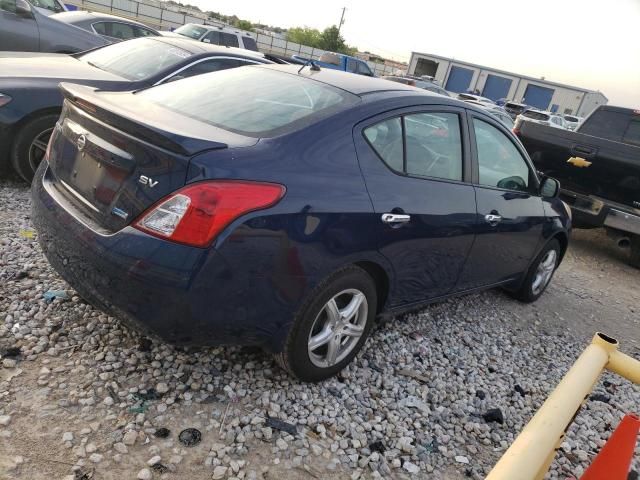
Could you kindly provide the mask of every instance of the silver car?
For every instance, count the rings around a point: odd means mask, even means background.
[[[99,35],[59,21],[42,13],[26,0],[0,0],[0,50],[10,51],[44,52],[57,53],[73,53],[86,50],[112,43]]]
[[[90,32],[98,34],[112,42],[116,42],[136,38],[150,36],[160,36],[159,32],[141,23],[113,15],[84,11],[61,12],[50,17],[64,23],[78,27]]]

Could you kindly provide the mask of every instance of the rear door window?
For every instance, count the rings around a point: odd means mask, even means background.
[[[364,131],[365,137],[373,148],[388,167],[397,172],[420,177],[429,177],[460,181],[462,177],[462,149],[460,123],[460,118],[457,113],[430,112],[406,115],[387,120],[368,127]]]
[[[512,141],[501,130],[486,122],[474,117],[473,124],[476,141],[477,155],[479,174],[479,184],[487,186],[519,191],[528,192],[531,184],[532,173],[525,159]]]
[[[254,51],[258,51],[258,48],[256,42],[253,38],[249,37],[242,37],[244,48],[250,50]]]
[[[122,40],[127,40],[135,37],[134,28],[130,25],[118,22],[105,22],[105,29],[108,33],[106,35]]]
[[[221,32],[221,41],[222,39],[221,45],[227,46],[228,47],[239,47],[239,44],[237,35],[223,32]]]
[[[365,129],[364,132],[365,137],[376,152],[388,167],[399,173],[404,173],[403,158],[403,142],[401,118],[397,117],[376,124]]]
[[[347,59],[347,71],[351,73],[357,73],[358,69],[358,65],[357,62],[351,59]]]
[[[357,73],[362,75],[369,76],[373,76],[373,74],[371,70],[368,65],[364,62],[357,62]]]

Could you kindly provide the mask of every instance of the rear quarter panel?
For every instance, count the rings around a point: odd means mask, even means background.
[[[285,335],[296,311],[304,300],[323,279],[343,266],[364,261],[374,263],[384,270],[391,283],[393,279],[392,269],[377,250],[373,210],[358,164],[352,137],[353,117],[347,113],[340,117],[333,117],[303,130],[282,137],[259,141],[256,146],[202,154],[191,161],[187,183],[213,179],[246,179],[283,184],[287,190],[283,199],[272,208],[246,215],[231,224],[215,241],[214,248],[227,262],[230,275],[244,277],[240,284],[248,285],[253,294],[261,298],[261,312],[247,313],[249,317],[258,314],[269,323],[262,327],[275,333],[276,342]],[[274,292],[279,300],[269,300]],[[207,260],[202,268],[209,268]]]

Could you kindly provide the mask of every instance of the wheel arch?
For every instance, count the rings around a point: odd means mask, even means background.
[[[376,313],[379,314],[385,309],[386,302],[389,297],[390,285],[390,279],[388,274],[384,268],[379,264],[368,259],[367,261],[358,261],[353,264],[357,266],[365,271],[374,281],[376,287],[376,291],[378,296],[377,309]]]

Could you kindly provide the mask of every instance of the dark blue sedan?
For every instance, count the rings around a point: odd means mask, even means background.
[[[541,296],[567,249],[571,221],[567,207],[557,198],[559,184],[551,178],[539,179],[522,145],[495,117],[469,104],[395,83],[331,70],[294,66],[251,66],[204,75],[132,93],[103,92],[90,87],[62,84],[64,107],[32,186],[34,222],[43,248],[51,264],[89,303],[177,344],[253,344],[272,352],[283,367],[302,380],[316,381],[331,376],[347,365],[362,347],[378,315],[403,311],[449,296],[500,286],[525,303]]]

